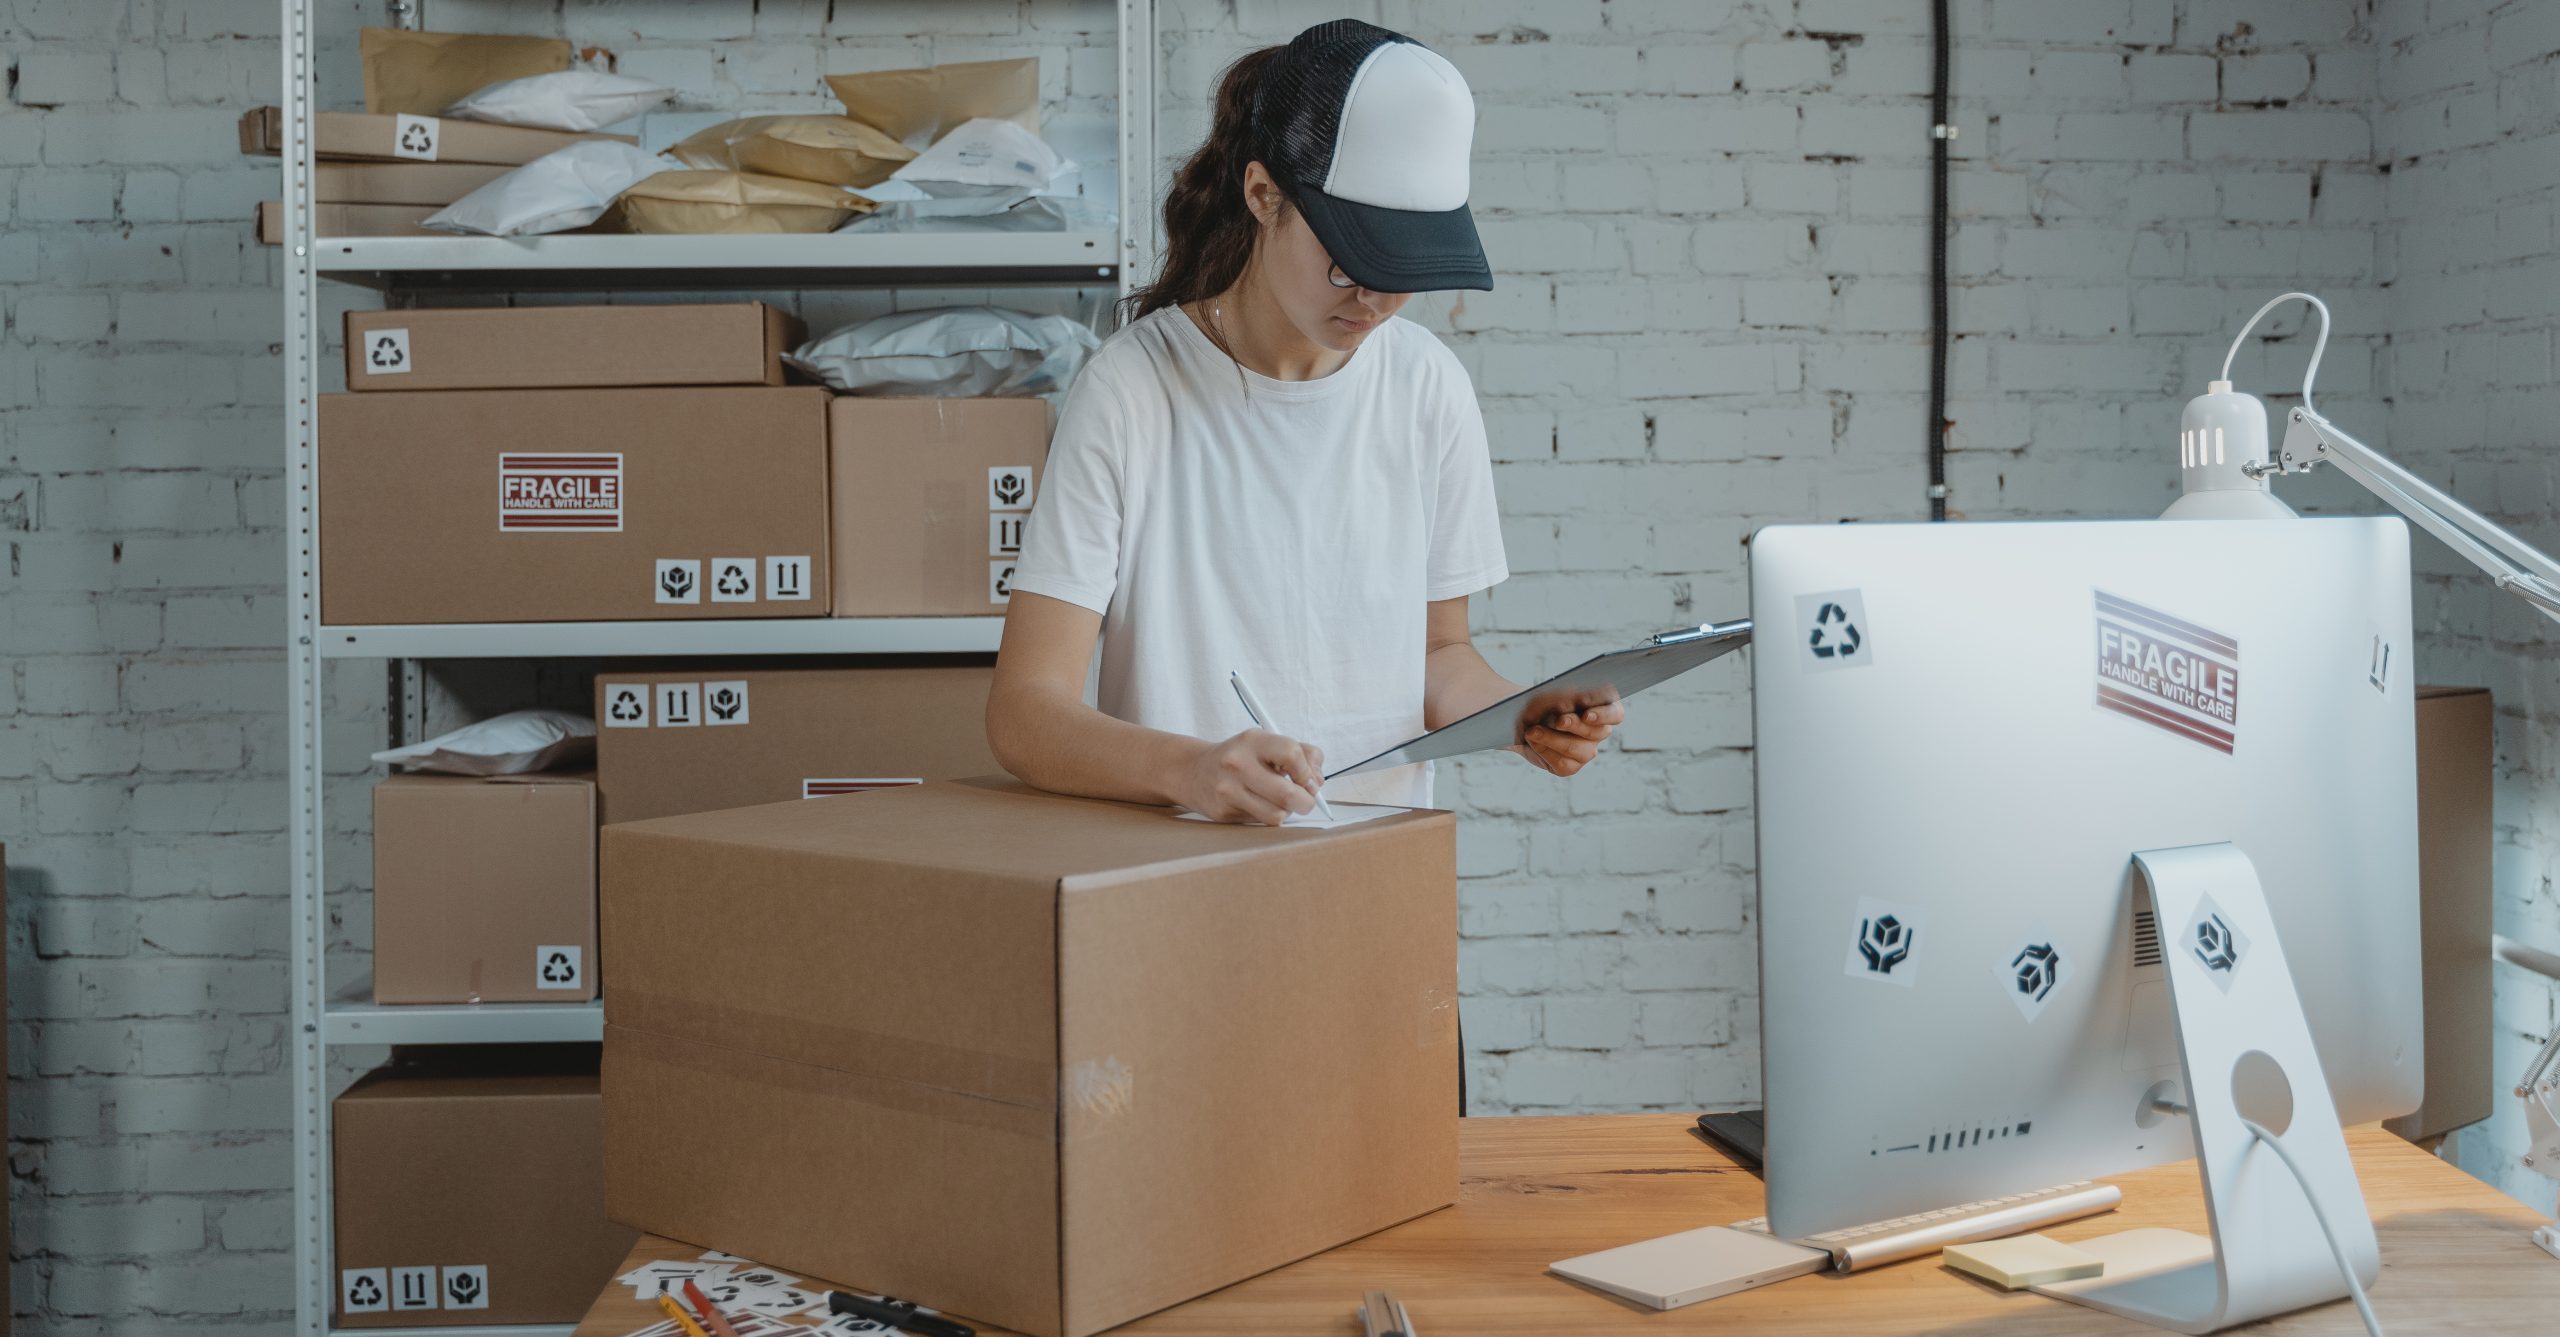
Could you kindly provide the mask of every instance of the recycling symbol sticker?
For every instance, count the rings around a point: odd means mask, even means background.
[[[604,715],[606,727],[647,728],[649,723],[649,689],[645,684],[604,684],[603,691],[605,702]]]
[[[378,376],[409,373],[412,369],[409,331],[405,328],[385,328],[372,331],[364,336],[365,362],[367,374]]]
[[[577,945],[556,945],[536,947],[537,988],[545,990],[571,990],[583,987],[582,947]]]
[[[1914,907],[1893,904],[1874,898],[1860,898],[1851,924],[1844,973],[1856,978],[1910,988],[1916,981],[1926,914]]]
[[[389,1300],[388,1287],[388,1270],[384,1268],[346,1269],[342,1273],[341,1312],[348,1314],[387,1312]]]
[[[439,123],[435,118],[403,113],[396,116],[394,128],[393,152],[396,157],[425,161],[435,161],[438,156],[438,139]]]
[[[1804,648],[1802,661],[1817,669],[1827,670],[1860,667],[1873,663],[1875,652],[1861,590],[1850,589],[1798,595],[1796,603],[1798,641]]]
[[[714,602],[753,602],[756,597],[756,580],[757,560],[752,557],[724,557],[711,559],[711,595]]]

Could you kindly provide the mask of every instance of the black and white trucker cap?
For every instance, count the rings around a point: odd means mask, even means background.
[[[1295,200],[1332,260],[1358,285],[1385,293],[1494,287],[1467,201],[1474,107],[1467,83],[1450,61],[1407,37],[1358,20],[1342,19],[1311,26],[1289,43],[1267,69],[1254,106],[1254,121],[1265,142],[1265,164]]]

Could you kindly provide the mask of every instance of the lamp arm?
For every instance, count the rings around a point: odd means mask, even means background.
[[[2488,574],[2499,587],[2526,600],[2555,621],[2560,621],[2560,563],[2337,427],[2315,411],[2299,407],[2291,410],[2276,472],[2303,473],[2323,462],[2333,464],[2375,495]]]

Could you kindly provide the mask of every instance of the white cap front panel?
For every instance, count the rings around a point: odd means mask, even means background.
[[[1445,212],[1466,204],[1469,193],[1469,166],[1474,110],[1470,91],[1461,73],[1442,56],[1413,42],[1389,41],[1371,52],[1353,78],[1341,116],[1331,170],[1320,188],[1331,197],[1355,203],[1414,212]]]

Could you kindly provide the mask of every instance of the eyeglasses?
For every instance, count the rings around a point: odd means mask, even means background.
[[[1337,289],[1350,289],[1360,286],[1344,272],[1337,263],[1329,267],[1328,282]]]

